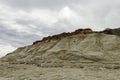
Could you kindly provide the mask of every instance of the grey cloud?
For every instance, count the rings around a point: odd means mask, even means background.
[[[34,8],[32,9],[36,8],[35,9],[39,8],[56,9],[66,6],[79,5],[86,7],[88,6],[89,7],[94,6],[96,7],[94,8],[99,8],[95,6],[99,6],[101,7],[105,5],[106,5],[110,4],[108,5],[113,6],[119,5],[120,1],[118,0],[104,0],[106,1],[98,0],[1,0],[1,3],[5,4],[12,7],[17,8],[28,9],[28,11],[30,7],[30,9]]]
[[[7,29],[3,27],[1,27],[0,30],[0,35],[1,33],[0,39],[4,41],[5,43],[9,43],[13,46],[15,47],[19,47],[23,46],[27,44],[32,44],[32,42],[38,39],[41,39],[41,36],[37,36],[37,35],[30,34],[23,32],[15,32],[17,31]]]
[[[67,5],[67,6],[72,4],[79,3],[84,3],[89,0],[1,0],[2,2],[6,4],[15,8],[21,8],[25,9],[34,8],[49,8],[54,9],[62,7]]]

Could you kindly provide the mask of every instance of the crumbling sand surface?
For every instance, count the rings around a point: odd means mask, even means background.
[[[86,68],[54,68],[56,67],[52,68],[43,68],[32,65],[26,65],[20,64],[22,65],[18,64],[20,65],[12,64],[13,65],[8,64],[6,65],[0,65],[0,80],[120,80],[120,70],[118,69],[113,69],[97,68],[88,68],[90,67]]]

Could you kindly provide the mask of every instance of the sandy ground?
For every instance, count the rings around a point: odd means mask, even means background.
[[[0,65],[0,80],[120,80],[120,70],[118,69],[113,69],[115,70],[109,69],[105,69],[89,68],[82,68],[84,69],[78,68],[43,68],[37,67],[33,65]]]

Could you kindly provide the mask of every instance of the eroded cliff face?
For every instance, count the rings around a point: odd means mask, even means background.
[[[33,45],[26,46],[21,48],[19,48],[15,51],[7,55],[1,59],[2,61],[11,63],[12,64],[33,64],[42,67],[62,67],[66,66],[73,67],[79,67],[84,64],[88,65],[98,64],[103,66],[105,64],[118,64],[116,65],[120,64],[120,37],[116,35],[105,34],[105,30],[104,32],[95,32],[90,29],[79,29],[71,33],[64,33],[52,36],[47,37],[42,40],[34,42]]]
[[[57,40],[67,37],[79,34],[86,34],[93,33],[93,31],[91,29],[87,28],[86,29],[82,29],[74,30],[76,31],[69,33],[71,32],[65,33],[66,32],[59,34],[55,35],[46,37],[41,40],[39,40],[33,43],[34,44],[36,44],[40,42],[48,41],[53,40]]]

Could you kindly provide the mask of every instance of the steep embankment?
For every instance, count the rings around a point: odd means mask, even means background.
[[[91,66],[91,63],[95,65],[114,64],[120,64],[120,38],[117,33],[117,35],[112,33],[110,34],[105,31],[101,32],[93,32],[92,30],[88,29],[79,29],[74,32],[70,33],[64,33],[57,35],[47,37],[42,40],[34,42],[33,45],[23,47],[19,48],[15,51],[7,55],[1,59],[2,61],[7,62],[14,64],[34,64],[43,67],[61,67],[66,66],[73,67],[79,67],[84,64],[88,65],[90,64]],[[114,35],[111,35],[112,34]]]

